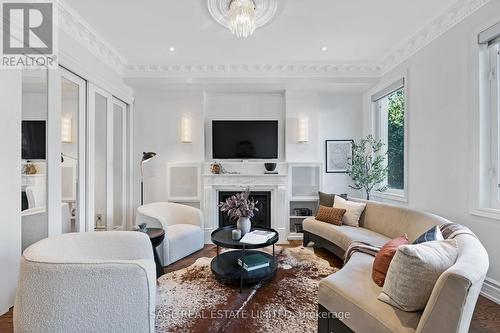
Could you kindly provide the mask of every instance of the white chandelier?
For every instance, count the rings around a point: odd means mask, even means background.
[[[253,0],[232,0],[229,5],[230,27],[231,32],[235,35],[240,38],[242,37],[246,38],[251,35],[252,35],[255,30],[256,26],[255,14],[256,6]]]
[[[207,7],[210,14],[216,22],[229,29],[235,36],[245,38],[253,34],[256,29],[265,25],[276,15],[279,0],[207,0]]]

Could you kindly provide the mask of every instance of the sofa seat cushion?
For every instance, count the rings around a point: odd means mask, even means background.
[[[421,316],[422,312],[404,312],[380,301],[377,298],[383,288],[376,285],[371,278],[372,265],[374,260],[372,256],[359,252],[353,254],[348,263],[339,271],[320,281],[319,286],[319,303],[332,313],[347,312],[350,314],[343,321],[350,329],[358,333],[364,333],[415,332]]]
[[[203,230],[198,226],[187,224],[176,224],[166,227],[166,238],[163,242],[168,241],[168,258],[167,262],[170,263],[174,262],[202,248],[204,244]]]
[[[339,226],[319,221],[312,217],[304,220],[303,225],[304,230],[319,236],[337,245],[345,251],[353,241],[359,241],[368,243],[380,247],[390,240],[389,238],[385,236],[362,227],[354,227],[345,225]]]

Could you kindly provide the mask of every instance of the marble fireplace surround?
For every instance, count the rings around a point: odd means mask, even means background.
[[[219,191],[244,191],[248,188],[252,191],[267,191],[271,192],[271,227],[275,229],[279,233],[280,243],[286,242],[289,233],[288,226],[289,204],[288,200],[289,182],[288,175],[284,174],[253,174],[222,174],[218,175],[210,174],[202,175],[202,183],[203,199],[201,207],[205,218],[204,234],[206,243],[211,243],[210,238],[210,233],[218,227],[218,195]]]

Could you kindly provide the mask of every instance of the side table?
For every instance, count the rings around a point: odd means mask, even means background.
[[[156,266],[156,270],[157,278],[158,278],[164,274],[163,265],[163,264],[160,257],[159,256],[157,251],[157,247],[162,244],[163,241],[165,236],[165,232],[164,229],[160,228],[147,228],[147,232],[146,232],[149,237],[151,241],[154,255],[154,258]]]

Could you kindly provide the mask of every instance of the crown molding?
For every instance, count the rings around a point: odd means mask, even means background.
[[[370,77],[377,76],[380,72],[380,67],[376,65],[338,64],[316,63],[296,63],[294,64],[223,64],[217,65],[205,64],[130,64],[125,66],[124,73],[125,77],[205,77],[209,76],[220,77],[340,77]]]
[[[447,10],[422,29],[385,57],[378,63],[381,69],[381,74],[383,75],[402,63],[436,39],[479,9],[491,0],[459,0]]]
[[[128,64],[126,58],[101,36],[74,10],[62,0],[57,0],[60,28],[69,34],[89,51],[121,76],[129,78],[140,77],[245,77],[376,77],[382,76],[411,57],[416,53],[489,2],[491,0],[459,0],[447,10],[379,61],[372,64],[301,63],[281,64],[174,64],[170,63],[160,64]],[[228,0],[218,0],[218,3],[223,3]]]
[[[127,62],[124,56],[122,55],[98,33],[93,29],[91,25],[63,0],[58,0],[56,1],[59,18],[59,29],[67,33],[75,40],[84,47],[91,53],[121,76],[124,74],[123,69]]]

